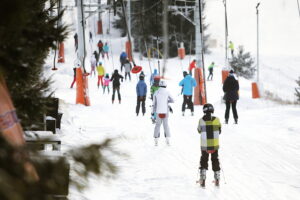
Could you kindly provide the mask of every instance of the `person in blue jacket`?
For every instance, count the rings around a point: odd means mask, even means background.
[[[179,86],[182,86],[183,88],[182,93],[183,91],[183,99],[182,110],[182,114],[184,117],[185,109],[186,105],[188,105],[188,108],[191,109],[191,114],[193,117],[194,107],[192,100],[193,90],[193,89],[197,84],[195,79],[185,71],[183,72],[184,78],[184,79],[180,81]]]
[[[152,86],[154,82],[154,77],[157,76],[158,76],[158,72],[157,69],[154,69],[154,71],[152,75],[151,73],[150,82],[150,86]]]
[[[121,73],[124,66],[125,62],[126,64],[127,57],[127,53],[123,51],[120,55],[120,60],[121,68],[120,66]]]
[[[136,112],[137,116],[138,116],[140,108],[140,105],[142,105],[142,114],[144,115],[146,111],[145,104],[146,97],[147,93],[147,86],[144,80],[144,75],[140,75],[139,77],[139,81],[136,86],[137,100]]]

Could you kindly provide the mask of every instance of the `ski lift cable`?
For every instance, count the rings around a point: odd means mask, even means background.
[[[148,50],[147,43],[145,37],[144,24],[144,20],[143,13],[141,13],[142,31],[144,43],[146,49],[147,55],[148,60],[151,74],[152,74],[152,69],[150,59],[148,55]],[[142,8],[144,8],[144,4],[142,0]]]

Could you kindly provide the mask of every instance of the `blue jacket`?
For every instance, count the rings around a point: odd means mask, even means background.
[[[136,87],[137,96],[146,96],[147,92],[147,86],[144,80],[139,80],[139,81]]]
[[[120,55],[120,60],[124,60],[128,57],[127,56],[126,52],[122,52]]]
[[[154,69],[154,73],[151,75],[150,80],[150,85],[152,85],[154,81],[154,77],[158,75],[157,69]]]
[[[184,79],[180,81],[179,86],[183,86],[183,95],[192,95],[193,93],[193,87],[197,86],[197,84],[194,78],[189,75],[186,75]]]

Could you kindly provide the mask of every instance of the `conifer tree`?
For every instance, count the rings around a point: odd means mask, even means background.
[[[248,79],[252,78],[256,70],[254,66],[253,65],[254,61],[249,52],[245,52],[243,46],[239,46],[237,55],[234,55],[232,59],[229,61],[230,65],[237,75],[245,78]]]
[[[131,35],[135,38],[134,43],[135,51],[142,51],[144,55],[146,55],[145,42],[149,48],[157,48],[157,44],[160,49],[162,49],[162,4],[160,0],[154,0],[150,1],[146,0],[136,1],[131,2]],[[186,53],[195,53],[195,26],[190,22],[180,15],[171,10],[170,9],[168,18],[169,22],[168,24],[169,34],[169,56],[172,57],[177,56],[177,49],[182,41],[183,41]],[[114,27],[119,28],[123,37],[127,34],[126,28],[125,26],[123,13],[118,13],[119,19],[114,21]],[[209,53],[208,45],[207,41],[208,41],[210,35],[206,32],[208,25],[204,23],[203,26],[203,30],[204,34],[203,38],[204,42],[204,52]],[[169,1],[171,5],[176,5],[181,6],[186,4],[182,2]],[[187,13],[189,18],[192,20],[194,19],[194,11],[192,11]],[[194,6],[196,2],[187,2],[187,6]],[[205,1],[202,1],[202,8],[205,12]],[[203,19],[205,22],[205,15],[203,15]],[[119,0],[119,7],[121,4]]]
[[[60,16],[51,17],[50,13],[56,2],[55,0],[48,1],[44,0],[2,0],[0,3],[0,58],[0,75],[4,77],[8,88],[17,111],[18,116],[21,121],[22,126],[26,129],[32,129],[40,127],[40,123],[46,108],[45,104],[47,100],[46,96],[51,96],[51,92],[49,88],[50,79],[44,78],[43,73],[43,69],[44,61],[49,52],[50,48],[54,48],[58,41],[62,41],[66,34],[66,27],[62,26],[57,26],[57,21]],[[45,2],[50,2],[47,8]]]

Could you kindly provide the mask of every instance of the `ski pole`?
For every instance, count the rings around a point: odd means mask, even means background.
[[[221,164],[221,169],[223,176],[224,180],[224,184],[228,184],[226,183],[225,174],[222,166]]]

